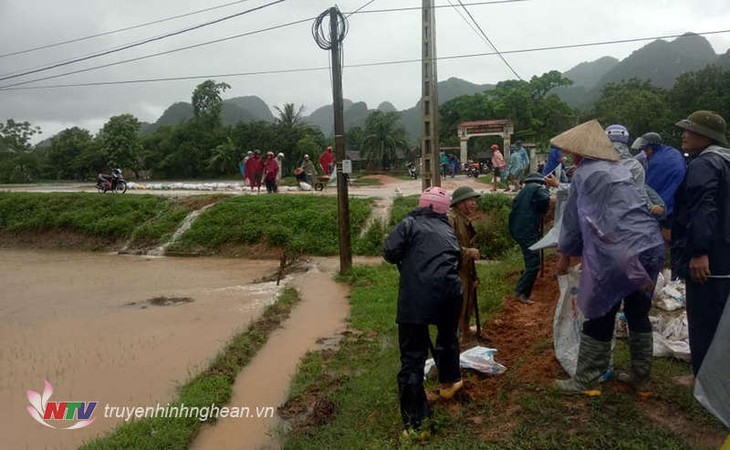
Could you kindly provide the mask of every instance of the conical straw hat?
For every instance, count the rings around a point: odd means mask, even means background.
[[[552,144],[570,153],[580,155],[587,158],[614,161],[619,161],[619,155],[600,124],[597,120],[591,120],[568,130],[555,137],[550,140]]]

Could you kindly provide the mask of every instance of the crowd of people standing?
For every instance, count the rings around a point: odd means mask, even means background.
[[[651,323],[648,316],[657,277],[665,262],[666,250],[670,248],[672,276],[685,280],[687,313],[693,375],[699,374],[730,294],[730,152],[725,119],[713,111],[697,111],[675,124],[682,132],[682,152],[662,142],[661,135],[649,131],[630,143],[629,129],[616,123],[604,129],[596,120],[583,123],[551,139],[551,151],[542,173],[532,173],[524,179],[520,177],[528,163],[523,160],[523,147],[512,152],[508,166],[497,145],[492,146],[492,164],[496,177],[508,175],[518,188],[525,185],[514,200],[509,223],[510,232],[522,249],[526,267],[515,289],[515,298],[527,305],[540,263],[536,253],[528,248],[540,238],[540,223],[549,203],[549,186],[567,194],[558,240],[558,274],[566,274],[573,258],[581,258],[578,304],[586,319],[582,326],[575,376],[555,383],[557,390],[571,394],[602,395],[598,379],[609,368],[616,314],[623,307],[629,330],[630,371],[618,377],[640,396],[647,394],[652,367],[653,343]],[[469,331],[470,316],[479,283],[473,264],[480,256],[475,244],[474,215],[478,193],[463,186],[450,195],[441,188],[429,188],[421,194],[418,207],[397,225],[385,241],[384,257],[401,271],[397,318],[402,367],[397,377],[402,419],[406,429],[418,429],[430,412],[423,386],[423,368],[430,347],[434,354],[441,384],[439,395],[447,400],[464,387],[458,369],[458,343]],[[438,332],[435,349],[430,343],[427,325],[436,325]],[[573,157],[574,169],[570,177],[562,164],[567,154]]]

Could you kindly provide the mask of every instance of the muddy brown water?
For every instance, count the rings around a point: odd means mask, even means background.
[[[276,269],[278,261],[252,261],[216,258],[160,258],[52,251],[23,251],[0,249],[0,404],[0,449],[75,449],[84,441],[103,434],[123,422],[122,418],[106,418],[104,406],[163,406],[175,398],[177,387],[207,365],[233,334],[257,318],[266,306],[276,299],[275,283],[249,284]],[[54,388],[50,401],[98,401],[94,424],[80,430],[62,430],[46,428],[32,419],[26,410],[29,405],[25,391],[43,392],[44,380],[48,380]],[[191,302],[171,302],[165,306],[150,305],[148,300],[156,297],[189,298]]]
[[[295,372],[300,359],[307,351],[315,347],[318,339],[343,331],[348,310],[348,287],[334,282],[331,268],[325,263],[321,263],[324,272],[315,269],[293,283],[300,293],[301,300],[282,327],[274,333],[252,361],[239,375],[233,388],[233,395],[230,406],[248,408],[250,414],[243,418],[221,418],[213,425],[204,425],[192,446],[192,450],[247,449],[267,449],[279,447],[277,438],[273,433],[279,422],[274,412],[286,399],[291,379]]]

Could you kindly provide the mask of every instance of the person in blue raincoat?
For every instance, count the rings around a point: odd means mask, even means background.
[[[520,146],[515,146],[511,148],[511,152],[508,163],[509,178],[514,181],[515,185],[514,191],[521,189],[523,182],[525,169],[529,163],[529,158],[526,153],[526,150]]]
[[[629,326],[629,347],[631,358],[631,373],[628,381],[638,394],[644,393],[651,371],[653,346],[651,325],[648,317],[654,285],[664,262],[665,249],[657,221],[651,216],[634,183],[631,172],[623,165],[617,163],[619,156],[598,122],[593,120],[571,129],[552,139],[551,143],[574,156],[577,166],[563,215],[558,245],[558,274],[567,274],[570,257],[582,257],[578,304],[587,320],[583,324],[575,377],[568,380],[557,380],[556,385],[562,392],[600,395],[599,378],[609,367],[615,318],[623,300],[624,312]]]
[[[665,229],[671,228],[671,219],[674,208],[674,194],[684,178],[686,170],[686,163],[682,154],[676,149],[670,146],[662,144],[661,136],[654,132],[649,132],[636,139],[632,145],[632,150],[642,152],[646,157],[647,162],[645,183],[650,187],[660,196],[664,203],[666,220],[660,221],[660,225]]]

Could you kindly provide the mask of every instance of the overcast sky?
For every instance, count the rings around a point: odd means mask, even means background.
[[[329,70],[224,77],[214,75],[328,67],[328,53],[316,46],[311,34],[312,21],[307,22],[179,52],[18,86],[25,87],[177,77],[211,76],[232,86],[223,97],[257,95],[271,106],[291,102],[304,105],[306,114],[332,101]],[[725,0],[533,0],[517,2],[466,6],[499,51],[678,34],[690,31],[700,33],[730,29],[730,11]],[[234,2],[230,0],[28,0],[24,1],[0,0],[0,56],[12,53],[154,21]],[[172,102],[189,101],[194,87],[207,78],[177,81],[29,90],[0,90],[0,119],[27,120],[42,127],[44,139],[70,126],[80,126],[96,132],[110,116],[129,112],[144,121],[154,122]],[[94,59],[22,77],[0,80],[2,86],[180,48],[317,16],[334,4],[329,0],[287,0],[217,24]],[[271,3],[276,0],[245,0],[217,9],[144,27],[41,50],[0,57],[0,78],[126,45]],[[350,31],[344,42],[345,65],[420,59],[420,11],[356,13],[349,18]],[[345,98],[366,102],[371,109],[387,99],[399,109],[412,107],[420,96],[420,65],[416,62],[344,69],[343,89]],[[553,69],[565,71],[580,63],[608,56],[623,59],[650,41],[522,53],[504,55],[519,76],[526,79]],[[453,7],[436,9],[438,57],[446,57],[491,52],[487,45]],[[457,77],[476,83],[492,83],[516,77],[496,55],[441,60],[438,64],[439,80]],[[374,0],[363,11],[421,6],[419,0]],[[717,53],[725,53],[730,47],[730,33],[706,35]],[[337,4],[343,12],[353,12],[369,0],[342,0]],[[458,4],[458,0],[436,0],[436,5]],[[461,0],[467,5],[481,0]]]

